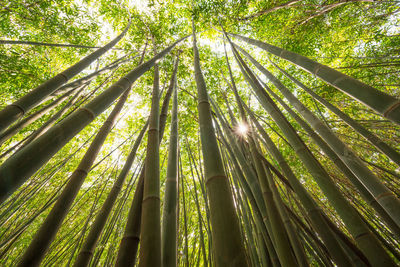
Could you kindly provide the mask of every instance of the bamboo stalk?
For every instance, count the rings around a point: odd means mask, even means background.
[[[115,267],[121,267],[134,266],[136,261],[136,255],[140,239],[141,219],[142,210],[143,188],[144,175],[145,173],[143,168],[139,177],[139,179],[129,212],[127,221],[123,237],[121,240],[116,262]],[[160,114],[159,121],[159,142],[161,142],[165,127],[171,95],[176,82],[177,66],[176,63],[174,69],[168,89],[165,95]]]
[[[311,153],[297,134],[291,125],[279,110],[270,97],[262,92],[262,88],[255,77],[236,51],[234,47],[232,47],[241,69],[246,79],[259,98],[260,102],[263,106],[270,114],[284,133],[300,158],[304,163],[329,200],[332,205],[344,221],[347,227],[364,253],[365,253],[373,265],[380,266],[384,261],[389,267],[394,265],[392,260],[380,245],[378,240],[374,236],[361,219],[355,209],[350,205],[330,178],[327,172]],[[375,255],[379,253],[379,257]]]
[[[39,266],[45,254],[59,229],[73,202],[78,192],[97,156],[106,138],[115,122],[116,118],[124,105],[129,94],[130,90],[126,90],[101,128],[76,169],[71,176],[67,185],[51,211],[31,242],[18,265],[20,267],[27,266]]]
[[[247,56],[252,63],[267,77],[292,105],[303,117],[315,131],[317,131],[323,139],[332,149],[341,160],[356,177],[360,182],[358,188],[365,186],[375,199],[369,201],[376,201],[384,208],[387,213],[400,228],[400,200],[387,188],[385,186],[375,174],[367,168],[367,167],[352,150],[337,137],[334,132],[321,121],[303,104],[271,73],[247,53]]]
[[[193,41],[194,63],[196,86],[197,84],[199,121],[202,150],[204,157],[204,163],[207,191],[209,198],[212,228],[212,239],[216,266],[248,266],[247,258],[240,235],[238,219],[236,215],[231,192],[230,193],[229,183],[223,169],[223,167],[212,122],[210,107],[205,81],[200,68],[199,55],[195,33],[194,22],[192,22],[193,34]]]
[[[291,62],[325,81],[331,85],[376,111],[382,116],[387,118],[400,125],[400,100],[383,92],[378,90],[373,87],[344,74],[329,67],[321,64],[299,54],[274,46],[270,44],[246,37],[236,34],[228,33],[228,34],[245,42],[259,47],[266,51]]]
[[[131,19],[121,34],[120,34],[104,46],[98,49],[81,60],[77,63],[65,70],[55,76],[37,87],[24,96],[19,99],[12,104],[9,105],[0,111],[0,132],[4,131],[5,128],[15,121],[41,102],[44,99],[58,88],[91,64],[95,60],[105,53],[121,40],[128,30],[131,24]]]
[[[83,107],[71,114],[64,120],[37,139],[6,160],[0,167],[0,184],[5,185],[0,188],[0,204],[37,170],[44,164],[60,149],[81,130],[92,121],[100,114],[137,79],[155,64],[155,62],[161,59],[178,43],[188,37],[184,37],[163,50],[148,61],[137,67]]]
[[[164,202],[163,206],[162,234],[161,239],[162,243],[161,250],[162,266],[169,267],[177,266],[177,209],[178,197],[177,193],[178,189],[178,170],[177,166],[178,162],[177,158],[178,156],[178,103],[177,90],[175,85],[173,100],[169,146],[167,172],[165,186]]]
[[[147,121],[138,136],[130,152],[122,169],[114,183],[107,197],[95,218],[92,224],[89,232],[85,239],[76,259],[73,266],[86,266],[88,265],[93,254],[93,250],[101,234],[117,198],[120,191],[132,165],[136,155],[136,153],[142,140],[148,125]]]

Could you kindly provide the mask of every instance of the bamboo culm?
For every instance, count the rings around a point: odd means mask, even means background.
[[[188,37],[184,37],[163,50],[151,59],[137,67],[126,75],[83,107],[74,112],[61,122],[47,131],[47,132],[6,160],[0,167],[0,182],[2,185],[0,193],[0,204],[59,150],[73,137],[100,114],[138,78],[155,64],[155,62],[161,59],[178,43]]]
[[[387,188],[384,185],[377,176],[373,173],[368,168],[358,157],[355,153],[336,136],[334,132],[321,121],[304,105],[272,74],[247,53],[245,54],[249,59],[275,86],[304,118],[315,131],[317,131],[324,140],[332,149],[342,161],[368,190],[374,197],[377,202],[381,205],[397,224],[400,227],[400,200]]]
[[[380,266],[383,262],[389,266],[395,265],[392,260],[387,254],[371,232],[362,220],[356,210],[350,205],[330,178],[327,172],[312,154],[297,134],[292,126],[283,115],[269,96],[263,93],[263,89],[253,74],[247,66],[234,47],[232,47],[243,74],[259,98],[261,104],[269,113],[284,133],[300,158],[313,176],[318,184],[329,200],[332,205],[344,221],[347,227],[355,239],[357,243],[368,258],[373,266]],[[379,252],[379,257],[377,256]]]
[[[248,43],[259,47],[264,50],[279,57],[291,62],[325,81],[331,85],[376,111],[382,116],[387,118],[400,125],[400,100],[377,89],[353,78],[331,68],[314,61],[304,56],[298,54],[272,45],[264,42],[236,34],[228,33],[230,35]]]
[[[163,215],[161,233],[161,238],[162,244],[161,248],[162,266],[167,267],[173,267],[177,266],[177,223],[178,183],[178,159],[178,103],[177,90],[175,85],[171,121],[171,127],[169,145],[168,158],[167,173],[165,183],[165,189],[163,209]]]
[[[196,38],[194,24],[192,21],[193,35],[194,66],[198,97],[198,106],[201,142],[203,155],[207,190],[209,198],[212,229],[212,238],[214,253],[215,264],[217,267],[222,266],[247,266],[247,256],[241,238],[238,220],[233,203],[232,194],[229,187],[229,182],[224,172],[221,158],[212,122],[210,106],[205,82],[201,71],[199,54],[196,42]]]
[[[154,75],[152,99],[149,121],[149,127],[147,135],[146,163],[144,167],[145,172],[143,187],[142,212],[141,221],[141,228],[140,235],[141,239],[139,255],[139,266],[142,267],[150,266],[159,267],[161,266],[161,242],[160,197],[160,177],[159,154],[159,69],[157,63],[154,67]]]
[[[98,49],[81,60],[77,63],[40,85],[21,98],[6,107],[0,111],[0,132],[2,132],[11,124],[41,102],[58,88],[91,64],[94,61],[105,53],[121,40],[128,30],[131,24],[131,19],[123,31],[119,35],[104,46]]]
[[[129,93],[128,89],[121,98],[101,128],[76,169],[71,176],[69,182],[59,198],[32,241],[22,257],[21,261],[18,264],[19,267],[27,266],[39,266],[46,252],[59,229],[73,202],[81,186],[100,150],[116,119],[127,99]]]
[[[88,265],[93,254],[93,249],[94,249],[102,231],[114,205],[119,193],[121,189],[132,165],[136,155],[136,153],[142,140],[148,125],[147,121],[138,136],[135,141],[130,153],[127,158],[125,163],[122,169],[114,183],[106,199],[102,205],[93,222],[90,228],[90,230],[83,243],[81,247],[76,260],[73,266],[86,266]]]
[[[125,228],[123,237],[121,240],[116,262],[115,267],[121,267],[134,266],[136,261],[136,255],[140,239],[141,217],[143,193],[143,183],[145,171],[143,167],[139,179],[129,212],[127,222]],[[165,127],[168,111],[170,99],[176,82],[177,64],[175,64],[174,70],[170,80],[169,86],[164,98],[159,119],[159,142],[161,142]]]

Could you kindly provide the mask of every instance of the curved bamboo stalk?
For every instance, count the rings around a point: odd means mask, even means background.
[[[377,89],[353,78],[331,68],[314,61],[304,56],[286,50],[261,41],[242,36],[237,34],[227,33],[227,34],[253,45],[257,46],[266,51],[291,62],[323,80],[374,110],[382,116],[387,118],[400,125],[400,100]]]
[[[212,122],[210,107],[205,81],[201,71],[195,33],[194,22],[192,22],[193,32],[193,43],[194,61],[195,77],[198,94],[198,106],[200,131],[202,150],[204,157],[204,163],[207,191],[209,198],[212,227],[212,239],[216,266],[247,266],[247,256],[240,235],[239,223],[235,211],[228,181],[224,171]]]
[[[72,66],[58,74],[44,83],[40,85],[13,103],[7,106],[0,111],[0,132],[4,131],[5,128],[15,121],[41,102],[44,99],[58,88],[91,64],[95,60],[105,53],[121,40],[128,30],[131,24],[131,19],[123,31],[119,35],[104,46],[90,54]]]
[[[246,55],[249,59],[275,86],[304,118],[314,130],[318,132],[323,139],[332,149],[341,160],[356,177],[361,183],[359,187],[365,186],[375,199],[386,211],[397,224],[400,228],[400,201],[380,180],[358,157],[354,152],[335,135],[335,133],[320,120],[303,104],[271,73],[246,52]],[[266,87],[269,91],[273,93],[270,89]],[[368,201],[374,201],[374,199],[370,200]]]
[[[25,45],[44,46],[56,47],[71,48],[76,48],[93,49],[97,49],[102,47],[94,46],[79,45],[73,44],[60,44],[56,43],[38,42],[33,41],[13,40],[0,40],[0,44],[5,45]],[[124,49],[116,48],[110,48],[113,49],[118,50],[122,50]]]
[[[17,266],[20,267],[27,266],[39,266],[45,254],[59,229],[73,202],[78,192],[97,156],[106,138],[115,122],[117,116],[120,112],[128,97],[130,90],[126,90],[101,128],[85,154],[81,160],[77,168],[71,176],[69,182],[44,222],[41,226],[25,252]]]
[[[130,153],[127,158],[125,163],[122,169],[114,183],[106,199],[102,205],[93,222],[91,226],[90,230],[83,243],[79,251],[75,262],[73,266],[86,266],[88,265],[93,254],[93,249],[94,249],[102,231],[103,231],[105,225],[113,207],[120,191],[132,165],[136,155],[136,153],[142,140],[148,125],[147,121],[144,126],[135,141]]]
[[[366,202],[380,215],[383,220],[396,236],[400,236],[400,229],[396,223],[389,215],[381,205],[377,202],[373,196],[358,179],[353,173],[345,164],[342,160],[320,136],[314,132],[312,128],[301,118],[281,99],[274,93],[268,87],[264,86],[270,95],[272,95],[281,105],[296,121],[309,135],[322,150],[338,168],[350,181],[355,187],[359,192]]]
[[[395,266],[392,260],[387,254],[378,241],[362,220],[357,212],[348,202],[331,179],[326,171],[313,155],[297,134],[292,126],[280,111],[276,105],[268,95],[264,93],[262,88],[253,74],[233,46],[232,47],[243,74],[258,97],[260,102],[265,109],[275,121],[284,133],[288,139],[296,153],[303,162],[333,206],[343,220],[349,230],[359,246],[371,262],[372,266],[380,266],[384,263],[388,266]]]
[[[297,85],[309,94],[320,103],[326,107],[330,110],[351,127],[369,141],[395,163],[400,167],[400,153],[387,144],[380,138],[371,132],[349,116],[320,96],[318,95],[298,80],[275,64],[275,63],[271,62],[276,68]]]
[[[34,122],[39,118],[55,107],[62,101],[69,96],[75,91],[73,87],[72,89],[68,91],[63,95],[50,103],[46,105],[36,112],[23,119],[10,127],[2,133],[0,135],[0,145],[10,138],[15,134],[21,129],[29,125]]]
[[[0,184],[4,185],[0,188],[0,203],[4,201],[7,197],[45,163],[74,136],[100,114],[138,78],[155,64],[155,62],[161,59],[178,43],[188,37],[184,37],[175,42],[148,61],[142,64],[130,72],[83,107],[71,114],[64,120],[37,139],[6,160],[0,167]]]

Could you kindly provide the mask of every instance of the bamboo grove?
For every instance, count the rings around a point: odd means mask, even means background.
[[[43,1],[10,1],[0,6],[0,184],[0,266],[252,266],[398,266],[400,262],[400,83],[398,76],[400,37],[400,7],[397,1],[244,1]]]

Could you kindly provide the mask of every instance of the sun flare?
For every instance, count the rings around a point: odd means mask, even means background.
[[[241,122],[237,125],[236,130],[236,132],[240,135],[245,136],[247,133],[249,129],[248,130],[248,125],[242,122]]]

